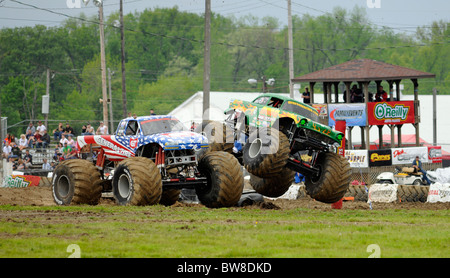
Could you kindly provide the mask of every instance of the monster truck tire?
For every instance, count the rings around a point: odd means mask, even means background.
[[[294,180],[295,172],[289,169],[285,168],[282,172],[272,177],[268,178],[260,178],[250,173],[250,185],[254,188],[256,192],[265,196],[275,198],[280,196],[284,194],[289,188],[292,184]]]
[[[288,139],[285,134],[273,128],[259,128],[251,133],[248,140],[243,149],[243,164],[247,171],[252,174],[262,178],[271,178],[282,172],[287,162],[290,152]]]
[[[161,198],[159,202],[161,204],[165,206],[170,206],[176,203],[176,201],[178,201],[181,191],[182,190],[173,189],[169,189],[167,190],[163,190]]]
[[[136,205],[140,206],[147,205],[152,205],[156,204],[160,201],[162,193],[162,182],[159,170],[152,160],[144,157],[133,157],[121,161],[115,170],[112,183],[113,195],[119,205]]]
[[[200,150],[198,153],[199,160],[203,156],[210,151],[222,151],[226,152],[231,153],[234,145],[234,140],[233,133],[231,130],[227,132],[227,126],[224,124],[217,121],[212,121],[208,120],[210,121],[205,121],[200,125],[195,128],[194,132],[204,134],[208,139],[209,147]]]
[[[73,159],[69,160],[66,160],[60,163],[53,172],[52,185],[52,192],[55,202],[60,205],[81,204],[97,205],[101,197],[102,189],[102,182],[99,172],[92,162],[80,159]]]
[[[334,153],[321,153],[318,157],[315,165],[320,168],[320,172],[318,176],[306,176],[305,181],[306,191],[312,198],[325,203],[333,203],[339,201],[345,194],[349,187],[351,171],[350,165],[344,157]]]
[[[231,154],[221,151],[209,152],[199,161],[198,168],[201,174],[207,177],[207,186],[196,186],[196,193],[201,203],[210,208],[227,207],[235,205],[239,200],[241,196],[244,184],[243,173],[241,166],[235,157]]]

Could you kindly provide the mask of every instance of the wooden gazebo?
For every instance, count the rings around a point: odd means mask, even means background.
[[[400,88],[400,82],[405,79],[410,79],[414,86],[414,102],[416,109],[415,120],[413,124],[416,131],[416,144],[418,147],[420,142],[419,129],[420,116],[417,108],[419,107],[418,92],[418,79],[429,78],[435,78],[435,74],[420,71],[369,59],[357,59],[314,72],[292,79],[292,83],[309,83],[311,98],[311,103],[314,103],[314,86],[318,83],[323,83],[324,103],[331,103],[331,96],[334,91],[336,104],[339,99],[339,83],[344,82],[346,92],[349,92],[352,83],[357,82],[364,95],[364,100],[367,112],[369,97],[369,82],[375,82],[378,88],[382,81],[386,81],[389,85],[389,91],[386,90],[390,96],[390,100],[400,101],[400,90],[396,89],[396,96],[394,96],[393,84],[396,84],[396,88]],[[370,126],[367,119],[367,125],[364,127],[365,131],[365,137],[361,136],[363,146],[368,149],[370,145]],[[391,133],[391,146],[394,146],[395,138],[394,133],[395,123],[390,125]],[[398,125],[398,143],[401,147],[401,125]],[[350,94],[347,93],[345,103],[350,103]],[[380,142],[382,138],[381,127],[379,126]],[[367,147],[365,142],[368,142]]]

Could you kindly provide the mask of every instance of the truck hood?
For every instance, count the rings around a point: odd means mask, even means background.
[[[77,139],[78,148],[80,149],[89,144],[101,146],[105,152],[105,155],[110,159],[123,159],[134,156],[138,148],[144,145],[156,143],[163,147],[164,150],[171,150],[194,149],[194,150],[208,147],[208,142],[206,137],[200,134],[188,131],[177,131],[179,132],[162,133],[143,136],[127,136],[105,135],[98,135],[78,136]]]

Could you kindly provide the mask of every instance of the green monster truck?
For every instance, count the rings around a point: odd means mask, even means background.
[[[258,97],[251,102],[233,99],[225,113],[227,117],[224,125],[212,122],[202,128],[206,130],[210,128],[216,132],[204,132],[214,142],[210,144],[210,149],[233,152],[250,174],[250,183],[257,192],[269,197],[278,197],[286,192],[294,180],[295,172],[299,172],[305,176],[305,185],[307,193],[313,198],[324,203],[333,203],[341,199],[349,188],[351,169],[347,160],[336,153],[344,134],[334,130],[328,126],[319,123],[319,116],[316,109],[293,99],[276,94],[267,93]]]

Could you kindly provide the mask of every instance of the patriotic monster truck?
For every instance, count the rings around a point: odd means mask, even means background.
[[[340,145],[344,134],[334,130],[328,126],[321,124],[317,110],[310,106],[290,98],[268,93],[258,97],[251,102],[239,100],[232,100],[226,112],[227,116],[225,123],[226,129],[223,134],[222,150],[227,150],[234,145],[235,156],[239,159],[250,174],[250,183],[257,192],[270,197],[277,197],[285,193],[293,182],[295,171],[305,175],[305,185],[307,193],[316,200],[327,203],[332,203],[342,199],[349,186],[351,169],[346,159],[335,152]],[[238,148],[241,143],[243,148]]]
[[[121,205],[150,205],[160,203],[166,205],[171,205],[177,201],[182,188],[195,188],[199,200],[207,207],[223,207],[235,205],[241,197],[243,186],[243,174],[240,164],[234,156],[225,152],[206,152],[198,162],[197,151],[208,147],[207,138],[200,134],[189,131],[175,118],[171,116],[147,116],[134,118],[130,117],[121,121],[114,135],[96,135],[78,136],[77,141],[80,159],[74,159],[66,160],[59,164],[54,171],[52,181],[52,189],[55,202],[60,205],[77,204],[98,204],[103,192],[112,193],[117,203]]]

